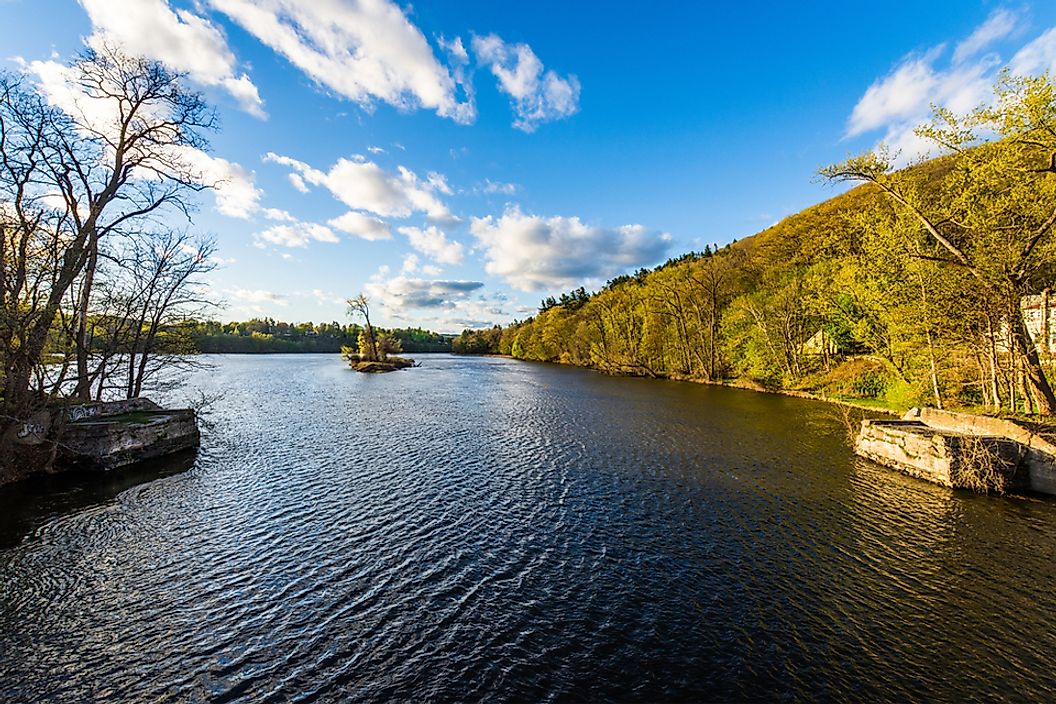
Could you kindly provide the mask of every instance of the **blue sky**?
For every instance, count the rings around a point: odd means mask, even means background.
[[[911,157],[923,147],[911,135],[933,100],[963,111],[984,101],[997,69],[1034,73],[1056,68],[1056,5],[981,2],[799,3],[689,3],[447,2],[400,4],[379,0],[0,0],[0,31],[5,67],[37,79],[90,43],[104,38],[183,70],[220,111],[222,126],[203,165],[223,185],[194,214],[194,228],[216,236],[223,264],[209,277],[214,296],[227,302],[217,317],[230,320],[265,315],[288,320],[346,320],[343,298],[367,291],[383,325],[421,325],[446,332],[530,316],[541,298],[577,287],[597,288],[609,277],[695,249],[747,236],[833,193],[812,179],[818,167],[886,140]]]

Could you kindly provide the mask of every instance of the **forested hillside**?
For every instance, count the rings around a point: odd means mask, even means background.
[[[821,171],[823,179],[863,184],[721,250],[690,253],[651,270],[617,278],[591,296],[572,294],[544,301],[537,315],[501,330],[464,334],[460,347],[509,354],[517,358],[581,365],[612,373],[708,380],[741,380],[771,388],[812,390],[838,396],[875,399],[897,408],[917,404],[977,406],[1026,412],[1052,412],[1051,392],[1037,346],[1022,321],[1021,300],[1050,286],[1056,275],[1056,253],[1051,230],[1056,218],[1056,100],[1049,80],[1005,78],[997,87],[997,107],[960,117],[938,110],[934,123],[920,131],[949,154],[945,157],[896,170],[892,157],[881,149]]]

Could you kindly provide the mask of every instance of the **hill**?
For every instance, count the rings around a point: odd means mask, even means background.
[[[1034,260],[1014,287],[999,279],[1007,252],[1014,252],[1056,203],[1050,180],[1012,202],[988,201],[987,190],[968,200],[980,173],[993,180],[991,146],[981,146],[897,171],[879,171],[874,183],[867,183],[790,216],[771,227],[720,250],[688,253],[652,269],[616,278],[591,296],[576,292],[545,300],[537,315],[500,331],[464,332],[459,348],[590,367],[604,372],[743,384],[774,389],[800,390],[903,408],[915,404],[1000,407],[1030,411],[1040,399],[1029,383],[1029,348],[1017,347],[1016,325],[1008,326],[1007,310],[1017,310],[1021,296],[1046,286],[1056,254],[1046,237],[1036,251],[1025,250]],[[984,217],[982,207],[994,207],[1011,224],[1000,228],[975,228],[969,224]],[[1001,174],[1009,181],[1028,171],[1022,164]],[[925,223],[943,231],[948,248],[931,235]],[[921,220],[930,207],[936,213],[930,221]],[[954,259],[955,249],[970,265]]]

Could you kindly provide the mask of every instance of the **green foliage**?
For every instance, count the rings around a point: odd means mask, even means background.
[[[467,330],[459,346],[508,353],[518,358],[583,365],[612,373],[706,379],[744,378],[774,388],[800,387],[854,359],[873,360],[839,383],[838,394],[881,400],[899,408],[921,403],[981,402],[992,408],[1053,410],[1044,400],[1047,383],[1019,312],[1021,296],[1052,285],[1056,270],[1056,87],[1049,79],[1003,76],[995,88],[996,106],[959,116],[940,108],[920,134],[947,155],[896,170],[896,156],[881,148],[822,170],[825,179],[863,184],[722,250],[687,253],[656,268],[614,278],[592,296],[581,291],[544,299],[538,315],[483,338]]]
[[[268,318],[247,321],[224,323],[213,321],[189,322],[189,334],[194,350],[204,353],[339,353],[343,346],[357,347],[362,327],[357,324],[343,325],[337,322],[315,324],[311,322],[289,323]],[[419,328],[404,328],[378,331],[392,337],[406,353],[433,352],[451,352],[451,338]]]
[[[498,326],[479,330],[466,329],[451,342],[451,351],[457,354],[501,354],[501,348],[502,328]]]

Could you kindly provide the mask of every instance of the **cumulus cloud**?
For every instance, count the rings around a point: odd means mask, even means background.
[[[380,315],[393,324],[425,325],[437,331],[457,332],[467,327],[484,327],[508,321],[511,315],[504,307],[507,301],[505,295],[485,293],[483,282],[477,281],[417,278],[407,271],[407,261],[414,263],[413,254],[405,258],[405,270],[390,279],[388,267],[383,267],[364,285],[364,291],[378,307]],[[419,270],[428,276],[427,266]]]
[[[318,84],[369,109],[377,99],[402,109],[427,108],[461,123],[473,122],[476,113],[472,100],[460,100],[458,81],[438,60],[422,32],[410,22],[402,9],[389,0],[330,0],[315,2],[299,2],[295,0],[207,0],[211,6],[226,15],[275,51],[281,54]]]
[[[297,220],[290,213],[284,210],[273,208],[266,208],[262,211],[265,218],[272,221],[289,222],[294,222]]]
[[[530,132],[534,131],[540,123],[568,117],[578,111],[580,84],[574,74],[563,78],[552,70],[545,70],[541,61],[527,44],[508,44],[494,33],[483,37],[475,35],[472,42],[474,52],[479,62],[488,66],[497,79],[500,90],[510,96],[512,105],[517,118],[513,123],[514,127]]]
[[[444,232],[433,226],[423,229],[415,227],[402,227],[397,230],[407,237],[411,246],[416,250],[436,261],[443,264],[460,264],[463,258],[463,247],[461,243],[448,240]]]
[[[446,195],[453,195],[453,190],[447,182],[446,178],[443,174],[436,172],[428,172],[427,177],[428,184],[435,190]]]
[[[350,211],[338,217],[328,221],[329,225],[339,230],[365,240],[374,241],[391,239],[391,233],[387,224],[380,220],[355,211]]]
[[[315,223],[305,223],[300,222],[292,224],[275,225],[254,235],[259,241],[286,247],[304,247],[313,241],[336,243],[340,241],[337,235],[328,227]]]
[[[578,217],[543,217],[525,214],[515,207],[509,209],[499,218],[472,218],[470,230],[486,253],[486,272],[501,277],[514,287],[524,291],[534,291],[566,289],[587,281],[604,280],[631,269],[654,264],[667,252],[671,242],[670,234],[651,231],[640,225],[627,225],[612,229],[585,225]]]
[[[310,190],[300,174],[292,172],[288,174],[288,178],[292,186],[301,193],[308,193]]]
[[[193,80],[202,85],[221,88],[231,94],[244,110],[259,117],[264,117],[263,102],[256,87],[247,74],[237,72],[236,60],[221,29],[208,20],[186,9],[173,10],[166,0],[138,0],[134,2],[115,2],[111,0],[78,0],[88,15],[93,27],[93,34],[87,39],[90,46],[99,47],[103,42],[119,45],[132,54],[159,61],[176,70],[186,71]]]
[[[355,211],[351,211],[328,221],[326,225],[316,223],[299,221],[283,211],[276,211],[285,215],[288,220],[281,218],[273,219],[285,220],[288,224],[275,225],[255,234],[254,238],[257,246],[264,247],[269,244],[285,247],[304,247],[313,242],[337,243],[341,240],[333,230],[337,230],[364,240],[373,241],[391,239],[389,227],[382,221]]]
[[[847,124],[846,136],[851,138],[883,129],[882,140],[895,151],[901,152],[899,161],[903,163],[915,157],[930,155],[934,146],[916,136],[915,130],[929,119],[932,104],[941,105],[957,113],[964,113],[993,100],[992,88],[998,69],[1005,63],[993,49],[995,44],[1012,36],[1019,28],[1019,14],[1003,9],[994,12],[950,53],[945,43],[925,52],[908,55],[886,75],[874,81],[854,107]],[[1035,73],[1056,68],[1056,30],[1049,30],[1020,50],[1008,64],[1014,73]]]
[[[316,288],[308,292],[299,292],[295,295],[314,298],[319,304],[328,304],[345,305],[347,299],[336,293]]]
[[[364,288],[370,298],[379,302],[388,309],[395,311],[416,308],[455,308],[458,301],[463,301],[484,286],[483,282],[459,280],[429,280],[405,277],[403,274],[387,280],[375,279],[367,283]]]
[[[326,187],[333,196],[351,208],[384,217],[406,218],[419,211],[435,221],[452,221],[453,217],[447,206],[436,196],[436,192],[446,188],[446,182],[440,174],[432,174],[424,182],[412,171],[400,165],[395,172],[386,171],[373,162],[360,157],[355,159],[341,158],[326,172],[293,158],[270,152],[263,159],[292,169],[291,180],[299,190],[308,191],[308,184]]]
[[[879,128],[892,122],[920,116],[921,112],[927,109],[929,100],[940,80],[932,66],[945,47],[939,47],[919,56],[908,57],[889,74],[873,83],[854,107],[848,126],[848,136],[854,136]]]
[[[191,147],[182,147],[178,151],[181,160],[188,165],[197,174],[199,183],[211,187],[217,211],[224,215],[247,220],[261,209],[260,202],[264,192],[256,186],[254,173],[238,164]],[[263,214],[271,219],[281,218],[288,213],[268,208]]]
[[[228,297],[237,301],[247,303],[269,303],[283,306],[287,306],[287,297],[286,295],[264,290],[259,290],[239,288],[230,288],[223,291]]]

